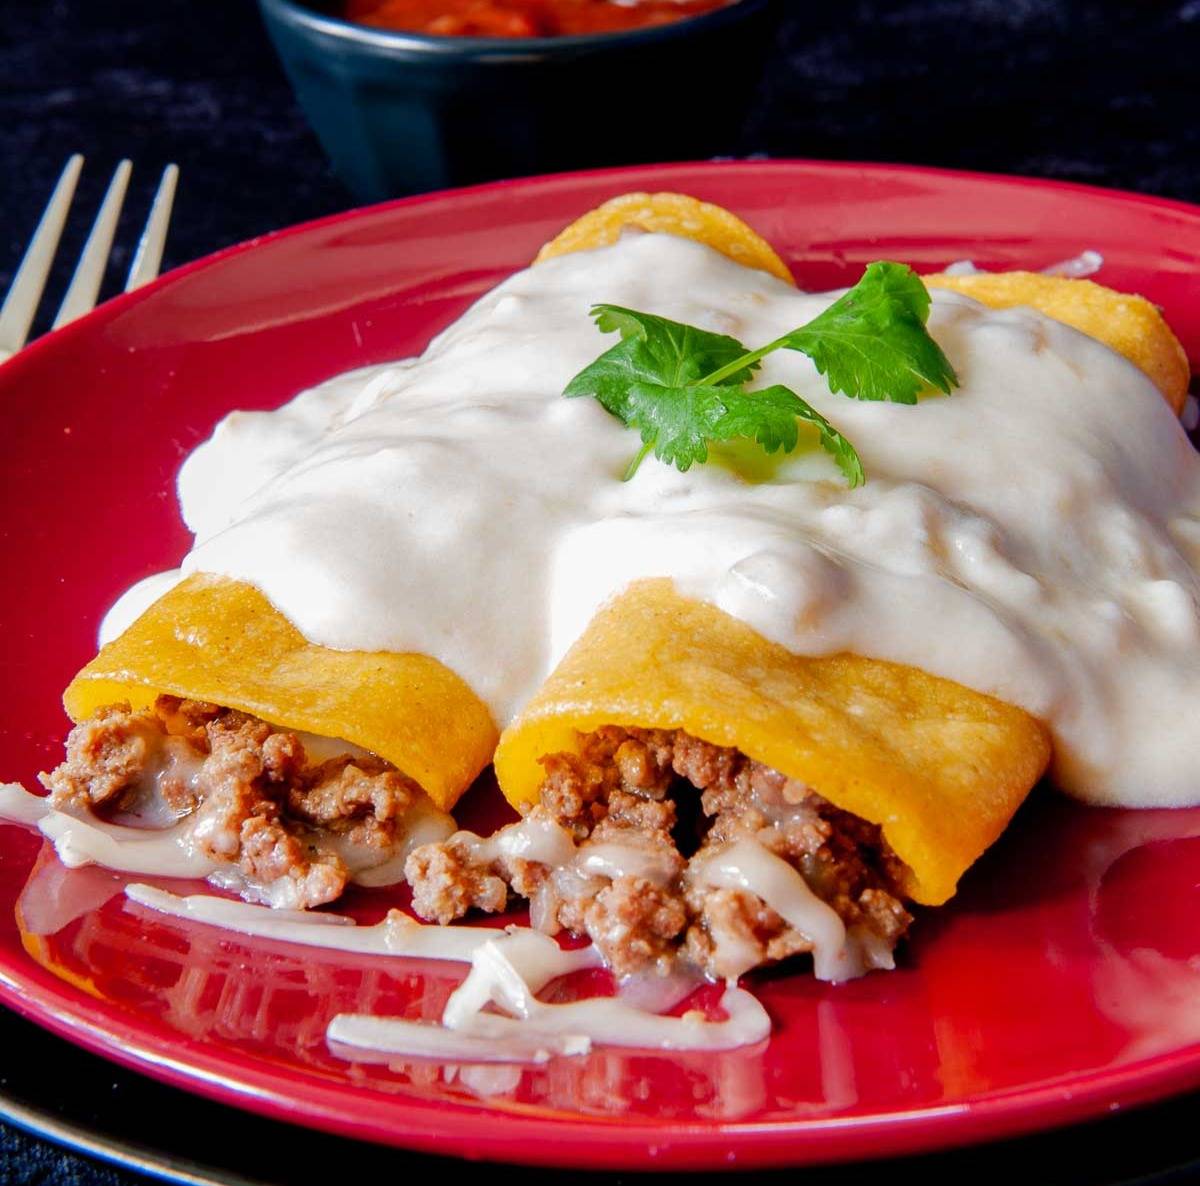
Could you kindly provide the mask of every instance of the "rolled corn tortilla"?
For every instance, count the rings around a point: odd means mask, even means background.
[[[918,670],[847,654],[816,658],[792,654],[716,608],[682,598],[668,580],[635,585],[601,611],[517,720],[502,736],[495,763],[501,789],[518,809],[536,800],[542,779],[541,757],[578,750],[580,737],[604,725],[682,730],[718,746],[731,747],[811,787],[836,806],[880,826],[909,873],[908,893],[918,902],[937,905],[951,897],[963,872],[993,843],[1048,764],[1051,746],[1045,728],[1022,710]],[[1155,307],[1147,301],[1083,280],[1015,272],[924,276],[928,286],[952,289],[994,308],[1027,306],[1097,338],[1145,371],[1178,414],[1190,381],[1186,353]],[[759,236],[743,223],[714,216],[705,204],[680,204],[677,195],[630,194],[586,214],[543,249],[537,259],[612,243],[626,226],[685,236],[795,283],[775,252],[762,256]]]
[[[921,671],[848,654],[817,658],[792,654],[716,608],[682,598],[669,581],[639,583],[604,607],[514,724],[503,735],[494,761],[501,788],[514,807],[523,808],[538,798],[545,755],[577,751],[582,737],[604,725],[682,730],[716,745],[733,748],[807,785],[838,807],[878,825],[908,871],[907,891],[918,903],[939,904],[951,897],[962,874],[997,838],[1048,764],[1051,747],[1046,729],[1022,710]],[[1148,302],[1087,281],[1020,273],[924,277],[928,285],[956,290],[993,308],[1028,306],[1103,341],[1150,375],[1177,413],[1182,408],[1189,377],[1186,355],[1157,310]],[[760,237],[738,220],[717,217],[707,205],[666,194],[630,194],[585,215],[544,248],[537,259],[612,243],[626,226],[681,235],[794,282],[775,252],[763,256]]]
[[[652,194],[636,192],[617,196],[583,215],[541,248],[534,263],[569,253],[611,245],[627,230],[671,234],[701,242],[743,265],[768,272],[792,286],[795,282],[789,269],[766,240],[730,211],[687,195],[665,192]]]
[[[420,654],[342,652],[309,643],[253,585],[197,573],[166,593],[78,673],[64,693],[64,707],[75,722],[87,719],[98,707],[127,700],[134,709],[149,707],[160,693],[204,701],[246,712],[281,727],[354,743],[388,761],[420,785],[439,809],[449,809],[491,759],[498,735],[489,711],[462,679],[436,660]]]
[[[494,760],[499,783],[508,801],[519,810],[537,800],[543,773],[540,759],[549,754],[578,751],[581,737],[605,725],[680,730],[715,745],[733,748],[807,786],[838,807],[877,825],[908,871],[905,892],[918,902],[936,906],[951,897],[963,872],[996,840],[1047,766],[1051,747],[1046,729],[1024,711],[917,669],[847,654],[811,657],[794,654],[713,606],[681,596],[669,580],[637,582],[600,611],[516,721],[503,734]]]
[[[1018,270],[955,275],[936,273],[921,277],[928,287],[954,290],[994,309],[1029,307],[1105,343],[1144,371],[1156,384],[1177,414],[1181,411],[1191,377],[1186,353],[1156,307],[1141,296],[1116,291],[1088,280]],[[614,243],[625,230],[672,234],[700,242],[744,265],[769,272],[790,285],[796,284],[789,268],[768,243],[741,219],[719,206],[676,193],[631,193],[615,197],[578,218],[539,250],[535,263],[576,251],[592,250]]]
[[[1088,280],[1020,271],[957,275],[933,274],[922,277],[928,287],[954,290],[995,309],[1028,307],[1093,337],[1127,358],[1153,380],[1176,413],[1181,413],[1191,377],[1186,353],[1156,307],[1141,296],[1119,292]]]

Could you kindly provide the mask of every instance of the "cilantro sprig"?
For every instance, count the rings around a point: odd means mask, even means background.
[[[800,421],[811,425],[852,488],[866,481],[862,464],[851,442],[793,390],[781,385],[747,390],[764,357],[782,348],[807,354],[833,391],[857,399],[915,403],[921,390],[936,389],[949,394],[958,381],[951,364],[925,328],[931,300],[921,279],[905,265],[884,261],[871,263],[857,284],[812,321],[753,351],[734,338],[615,305],[597,304],[591,311],[601,333],[620,333],[621,340],[573,378],[563,393],[569,397],[591,396],[627,426],[638,430],[644,445],[623,475],[629,481],[649,453],[685,472],[694,464],[707,461],[709,444],[744,437],[755,441],[768,453],[790,453],[798,446]]]

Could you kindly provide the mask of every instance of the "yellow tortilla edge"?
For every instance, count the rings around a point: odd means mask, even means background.
[[[938,273],[921,276],[928,288],[956,291],[996,310],[1026,306],[1100,341],[1143,371],[1156,385],[1177,415],[1181,414],[1190,384],[1191,372],[1187,354],[1156,305],[1139,295],[1115,290],[1083,278],[1064,277],[1018,270],[954,275]]]
[[[542,246],[534,261],[535,265],[558,256],[608,246],[616,242],[626,228],[636,228],[646,232],[670,234],[704,244],[744,266],[764,271],[794,287],[795,281],[790,270],[767,240],[740,218],[724,207],[676,192],[630,192],[610,199],[582,215]]]
[[[127,701],[136,709],[148,708],[162,694],[210,702],[257,716],[277,727],[347,741],[377,754],[419,784],[438,807],[448,811],[490,761],[499,735],[489,711],[460,677],[433,658],[421,654],[382,652],[343,652],[309,643],[255,587],[239,582],[197,573],[163,596],[79,672],[64,691],[63,704],[72,721],[85,720],[103,705]]]
[[[939,906],[954,894],[960,877],[999,836],[1049,763],[1051,741],[1043,725],[1018,708],[914,668],[848,654],[812,658],[795,655],[712,606],[680,597],[668,581],[641,581],[600,611],[594,623],[629,598],[630,614],[620,625],[627,627],[638,613],[661,617],[663,638],[667,631],[702,623],[718,637],[733,639],[738,654],[758,656],[740,675],[695,663],[669,665],[671,644],[648,655],[646,665],[628,672],[628,681],[589,677],[578,642],[519,718],[503,733],[494,760],[498,781],[508,801],[519,809],[536,801],[543,775],[539,759],[548,754],[579,751],[581,736],[604,725],[683,730],[714,745],[730,747],[807,785],[837,807],[879,826],[911,874],[904,890],[918,903]],[[836,685],[857,680],[904,687],[905,694],[965,701],[975,715],[970,728],[994,731],[1006,755],[1007,770],[979,799],[988,819],[970,818],[958,829],[938,815],[937,806],[922,801],[919,789],[892,785],[894,770],[828,760],[798,740],[783,711],[760,692],[790,667],[805,668],[809,678],[831,677]],[[753,711],[742,718],[728,709],[730,703],[749,705]]]

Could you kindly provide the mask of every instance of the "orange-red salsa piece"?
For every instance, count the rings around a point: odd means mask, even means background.
[[[627,5],[608,0],[346,0],[346,17],[353,21],[393,30],[452,36],[515,37],[562,36],[622,31],[661,25],[726,6],[733,0],[645,0]]]

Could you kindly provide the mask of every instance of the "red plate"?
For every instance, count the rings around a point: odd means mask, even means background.
[[[434,1016],[454,983],[453,966],[333,957],[166,920],[126,907],[111,876],[95,869],[69,875],[45,859],[24,904],[83,912],[50,938],[22,937],[15,909],[40,847],[18,828],[0,828],[0,995],[6,1003],[74,1041],[165,1080],[245,1108],[349,1135],[461,1156],[594,1167],[796,1164],[932,1148],[1062,1123],[1200,1084],[1200,811],[1125,813],[1082,809],[1043,792],[1033,799],[948,908],[921,918],[900,970],[833,989],[786,970],[756,982],[777,1029],[765,1048],[705,1057],[605,1051],[531,1070],[347,1065],[327,1053],[322,1032],[332,1013],[353,1008]],[[196,263],[38,343],[0,370],[0,479],[4,484],[5,581],[0,600],[7,669],[0,691],[0,776],[26,780],[57,761],[65,725],[58,694],[91,651],[101,611],[133,580],[176,562],[188,545],[172,491],[179,460],[232,408],[267,408],[337,371],[412,353],[576,215],[621,191],[667,187],[721,203],[748,218],[794,266],[805,287],[852,282],[865,261],[890,256],[929,270],[966,256],[987,267],[1039,267],[1092,247],[1106,257],[1100,280],[1159,301],[1195,359],[1200,352],[1200,210],[1175,203],[1066,185],[893,167],[778,162],[675,166],[536,179],[408,200],[295,228]],[[380,914],[382,901],[362,898],[362,918]]]

